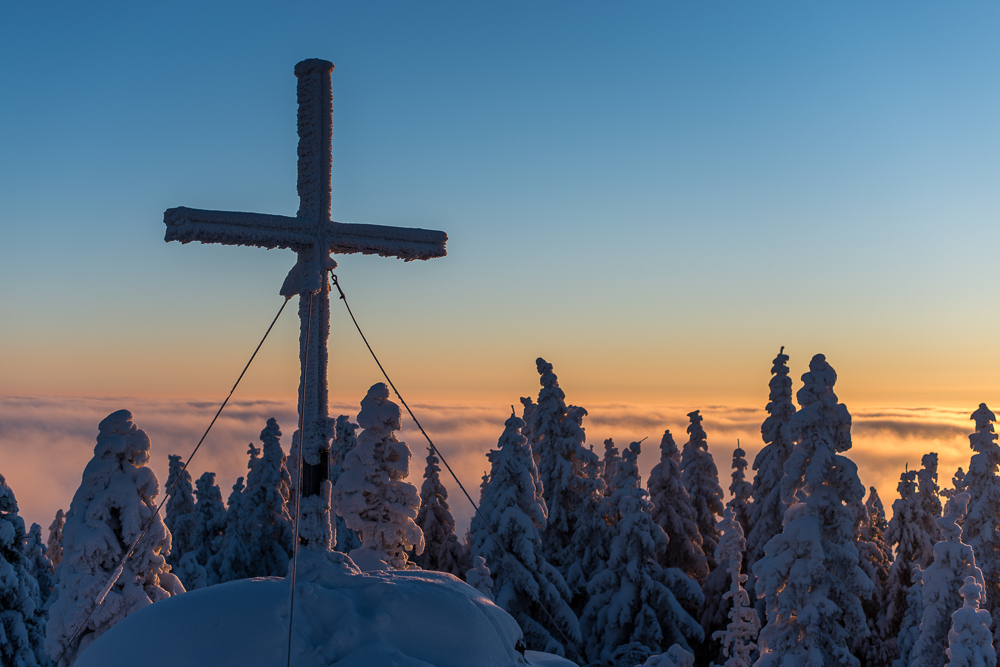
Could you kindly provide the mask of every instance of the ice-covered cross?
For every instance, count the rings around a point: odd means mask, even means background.
[[[302,425],[302,498],[320,495],[322,482],[328,478],[328,454],[333,430],[328,416],[327,349],[330,309],[328,271],[337,266],[330,253],[359,253],[401,258],[405,261],[445,256],[447,235],[441,231],[360,224],[347,224],[331,221],[332,115],[332,62],[312,58],[296,64],[298,111],[298,192],[301,203],[296,217],[239,212],[210,211],[180,207],[165,211],[166,241],[214,243],[292,249],[298,256],[279,293],[287,298],[299,294],[300,354],[299,418]],[[300,533],[305,544],[313,538]]]

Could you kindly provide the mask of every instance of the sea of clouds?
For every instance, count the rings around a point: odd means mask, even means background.
[[[169,453],[188,457],[218,409],[218,403],[196,400],[144,398],[0,397],[0,471],[14,491],[24,520],[47,528],[58,508],[68,509],[84,467],[92,456],[99,421],[122,407],[133,412],[135,423],[149,434],[152,442],[152,466],[161,483],[165,483]],[[901,471],[919,466],[922,454],[933,451],[939,454],[941,487],[948,487],[957,467],[967,468],[971,453],[967,439],[972,427],[969,416],[976,406],[961,409],[937,407],[852,408],[854,448],[847,454],[857,463],[863,484],[877,488],[889,514]],[[726,405],[687,406],[607,404],[586,405],[589,414],[584,422],[590,447],[603,456],[605,438],[612,438],[619,449],[644,438],[639,463],[644,478],[659,459],[659,445],[665,429],[670,429],[679,447],[687,440],[688,411],[700,408],[723,488],[729,490],[732,454],[738,439],[750,463],[761,447],[760,424],[767,415],[762,408]],[[417,403],[410,406],[474,500],[478,502],[480,481],[489,466],[485,454],[495,446],[513,406],[497,403]],[[268,417],[276,417],[282,429],[282,443],[287,452],[296,423],[295,403],[271,400],[231,400],[189,466],[193,478],[214,470],[225,499],[237,478],[246,474],[248,443],[256,443]],[[402,432],[397,436],[413,450],[409,480],[419,487],[427,452],[426,441],[404,412]],[[462,536],[474,510],[445,470],[441,473]],[[356,421],[358,404],[331,403],[330,415],[348,414]]]

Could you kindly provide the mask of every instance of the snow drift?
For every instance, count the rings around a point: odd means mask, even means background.
[[[385,665],[403,667],[456,667],[573,666],[570,662],[549,655],[520,652],[522,633],[513,618],[471,587],[449,574],[425,571],[385,571],[362,574],[346,559],[339,563],[338,553],[299,551],[291,663],[297,667]],[[285,664],[288,637],[289,579],[261,578],[234,581],[182,594],[149,606],[123,619],[80,655],[75,667],[112,667],[118,665],[216,667]]]

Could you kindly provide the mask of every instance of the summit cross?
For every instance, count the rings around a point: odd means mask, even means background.
[[[293,70],[297,80],[298,122],[298,179],[299,209],[295,217],[239,212],[212,211],[181,207],[165,210],[166,240],[293,249],[298,258],[279,291],[286,299],[299,294],[300,338],[300,378],[298,408],[301,431],[303,513],[319,513],[321,521],[329,522],[329,508],[321,494],[322,482],[328,478],[328,456],[334,425],[328,414],[328,387],[327,376],[330,305],[328,272],[337,266],[330,253],[345,254],[359,253],[401,258],[406,261],[446,256],[446,232],[375,225],[339,223],[331,220],[332,122],[332,62],[312,58],[298,63]],[[317,549],[329,548],[330,527],[323,531],[309,525],[310,530],[300,530],[301,544]]]

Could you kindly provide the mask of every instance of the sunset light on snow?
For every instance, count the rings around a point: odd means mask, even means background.
[[[305,218],[299,195],[321,167],[302,167],[297,120],[304,105],[295,63],[333,61],[331,220],[443,232],[436,251],[410,256],[414,240],[379,239],[381,256],[336,253],[336,276],[372,350],[475,502],[489,498],[483,476],[518,447],[509,418],[526,416],[521,397],[540,402],[540,357],[551,363],[567,405],[585,408],[583,449],[604,457],[607,438],[621,451],[642,441],[622,488],[649,483],[666,429],[681,448],[688,439],[689,413],[698,409],[726,502],[737,442],[752,465],[762,446],[773,360],[784,350],[793,392],[828,381],[824,365],[805,377],[818,353],[836,370],[836,396],[852,417],[849,457],[865,490],[875,486],[890,518],[901,475],[937,453],[940,488],[950,490],[956,469],[969,470],[977,407],[1000,408],[1000,311],[995,306],[1000,235],[1000,92],[996,70],[1000,8],[986,3],[569,3],[367,2],[133,5],[27,4],[0,8],[0,387],[0,468],[26,525],[48,526],[58,509],[68,510],[98,442],[128,420],[101,421],[123,408],[150,438],[150,467],[165,492],[169,454],[188,458],[285,300],[279,291],[300,254],[290,300],[188,470],[194,479],[213,471],[224,503],[273,417],[287,454],[299,419],[300,329],[299,294],[310,279],[325,280],[329,242],[259,242],[264,223],[255,218],[217,245],[219,231],[184,208]],[[385,380],[335,289],[330,295],[329,416],[358,421],[363,398],[376,422],[392,409],[372,402],[370,387]],[[408,481],[420,489],[428,444],[404,409],[399,437],[411,450]],[[475,532],[472,505],[442,468],[459,543]],[[612,665],[608,646],[586,647],[586,631],[575,656]],[[574,620],[588,618],[568,564],[556,563],[574,589]],[[171,242],[171,214],[195,229]],[[821,449],[831,443],[803,426],[802,442]]]

